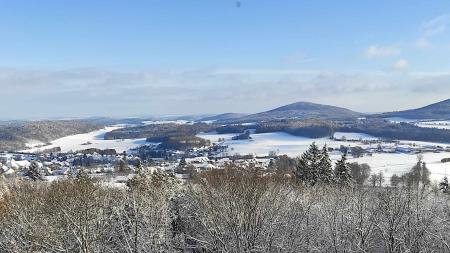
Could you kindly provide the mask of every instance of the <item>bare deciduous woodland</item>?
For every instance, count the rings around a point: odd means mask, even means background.
[[[430,185],[413,181],[394,187],[346,186],[331,184],[307,185],[284,173],[263,171],[250,167],[246,168],[231,166],[222,169],[206,172],[185,184],[181,184],[172,175],[161,172],[150,174],[141,171],[129,182],[126,189],[104,186],[81,172],[76,178],[52,182],[35,181],[20,179],[3,181],[0,210],[0,252],[450,252],[450,226],[449,195]]]

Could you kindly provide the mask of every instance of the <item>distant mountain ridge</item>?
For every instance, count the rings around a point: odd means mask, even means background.
[[[391,117],[395,117],[411,119],[417,119],[421,120],[425,119],[438,120],[445,120],[450,119],[450,99],[428,105],[417,109],[413,109],[407,110],[384,113],[377,115],[386,118]]]
[[[225,122],[252,122],[276,120],[291,119],[312,119],[335,120],[347,120],[362,117],[370,117],[387,118],[394,117],[410,119],[425,120],[450,120],[450,99],[431,104],[417,109],[371,114],[361,113],[344,108],[335,106],[306,102],[299,102],[293,103],[270,110],[258,113],[246,115],[232,113],[228,113],[212,116],[207,119]]]
[[[254,121],[266,121],[270,120],[291,119],[316,119],[337,120],[354,119],[365,115],[365,114],[353,111],[348,109],[335,106],[326,105],[313,103],[309,102],[296,102],[267,111],[259,113],[249,115],[237,118],[236,120],[249,122]]]
[[[242,117],[246,116],[249,114],[237,113],[225,113],[221,114],[208,117],[203,118],[199,121],[220,121],[229,120],[238,119]]]

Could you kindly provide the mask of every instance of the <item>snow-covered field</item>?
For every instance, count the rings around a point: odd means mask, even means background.
[[[62,152],[66,152],[73,151],[82,150],[90,148],[107,149],[114,149],[118,152],[128,151],[133,148],[146,144],[145,138],[137,139],[132,139],[104,140],[104,135],[108,132],[122,127],[124,126],[111,126],[103,129],[83,134],[73,135],[61,138],[51,142],[51,145],[44,146],[40,147],[36,147],[36,145],[30,149],[24,150],[24,152],[38,152],[47,149],[56,147],[60,147]]]
[[[337,132],[334,134],[334,138],[341,140],[345,139],[346,140],[358,141],[359,140],[378,140],[379,138],[372,136],[368,134],[360,133],[351,133]]]
[[[408,171],[416,164],[417,160],[417,156],[408,154],[388,153],[381,154],[373,154],[373,156],[366,156],[359,158],[350,158],[349,161],[350,162],[366,163],[370,165],[373,173],[383,172],[385,177],[389,178],[394,174],[400,175]],[[450,163],[441,163],[441,159],[446,158],[450,158],[450,153],[446,152],[442,153],[428,153],[420,154],[423,156],[423,160],[426,162],[427,166],[431,173],[431,179],[438,181],[442,179],[448,171],[450,177]]]
[[[400,123],[401,122],[412,123],[416,125],[417,126],[427,128],[449,129],[450,129],[450,121],[446,121],[426,120],[410,119],[394,117],[392,118],[385,118],[388,120],[392,122]]]
[[[224,144],[228,145],[229,149],[228,153],[232,155],[236,153],[243,154],[267,155],[270,151],[274,151],[278,154],[285,154],[292,157],[297,157],[307,150],[310,144],[314,142],[321,147],[326,144],[329,147],[338,148],[342,145],[347,146],[377,147],[377,144],[368,145],[364,145],[360,143],[337,141],[326,138],[313,139],[309,138],[295,136],[281,132],[273,133],[251,134],[252,140],[230,140],[235,134],[202,133],[196,136],[217,142],[220,137],[225,139]],[[349,157],[349,162],[367,163],[371,166],[372,172],[376,173],[382,171],[387,179],[393,174],[400,175],[408,171],[417,161],[417,156],[412,154],[390,153],[381,153],[370,156],[366,156],[359,158],[353,158]],[[450,152],[444,152],[440,153],[423,153],[423,158],[432,174],[431,177],[434,180],[440,180],[445,175],[447,166],[449,168],[448,172],[450,173],[450,164],[441,163],[441,159],[446,158],[450,158]],[[366,139],[373,140],[373,136],[355,133],[337,133],[337,136],[345,135],[348,140],[353,139]],[[437,143],[418,142],[417,145],[447,146],[448,145]],[[332,153],[331,157],[334,162],[340,158],[340,153]],[[415,142],[402,142],[402,145],[411,144]]]
[[[231,138],[237,134],[226,134],[206,133],[198,134],[197,136],[211,141],[212,142],[217,142],[220,137],[225,139],[225,144],[229,146],[229,154],[233,154],[238,153],[244,155],[248,154],[265,155],[274,150],[278,154],[286,154],[290,156],[298,156],[308,149],[309,145],[314,141],[321,146],[326,144],[331,147],[338,147],[343,143],[334,141],[328,138],[313,139],[295,136],[282,132],[273,132],[274,133],[251,134],[252,140],[231,140]]]
[[[315,139],[304,137],[296,136],[283,132],[264,133],[251,135],[252,139],[250,140],[232,140],[232,137],[237,134],[218,134],[214,132],[209,133],[203,133],[196,135],[199,137],[210,140],[212,142],[218,142],[219,138],[225,139],[224,144],[229,147],[228,153],[231,155],[237,153],[242,154],[240,155],[252,154],[260,156],[268,155],[272,150],[278,154],[285,154],[292,157],[296,157],[300,155],[308,149],[312,142],[314,142],[321,147],[325,145],[332,148],[338,148],[342,145],[347,146],[349,145],[354,146],[356,145],[364,147],[371,147],[376,148],[377,144],[369,144],[353,143],[333,140],[329,138],[321,138]],[[359,140],[360,138],[369,140],[376,139],[375,137],[369,135],[354,133],[345,133],[350,137],[354,137]]]
[[[424,121],[416,123],[416,125],[420,127],[431,128],[446,129],[450,129],[450,121],[427,121],[423,122]]]
[[[159,121],[143,121],[141,122],[145,125],[152,125],[165,124],[169,123],[180,124],[193,124],[193,122],[184,120],[176,120],[172,121],[168,120],[163,120]]]
[[[30,148],[35,148],[35,147],[44,145],[46,144],[42,142],[37,140],[30,140],[25,144],[27,148],[32,149]]]
[[[386,120],[397,123],[405,122],[408,123],[413,123],[418,121],[420,121],[416,119],[412,119],[397,117],[389,117],[384,119],[386,119]]]

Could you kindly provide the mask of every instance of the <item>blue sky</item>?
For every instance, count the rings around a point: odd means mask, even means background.
[[[255,112],[292,102],[304,100],[342,106],[365,112],[404,109],[450,98],[450,6],[447,0],[357,1],[241,0],[239,9],[235,0],[194,0],[126,1],[120,0],[76,1],[19,0],[0,1],[0,84],[5,98],[0,101],[2,118],[105,116],[125,116],[159,114],[181,114],[233,112]],[[25,105],[32,101],[33,106]]]

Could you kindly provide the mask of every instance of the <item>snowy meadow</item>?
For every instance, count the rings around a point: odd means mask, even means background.
[[[146,144],[145,138],[135,139],[128,139],[106,140],[104,138],[105,133],[124,127],[125,126],[110,126],[99,130],[87,133],[68,136],[52,141],[49,146],[42,143],[31,143],[32,148],[22,151],[25,152],[29,152],[33,153],[57,147],[61,147],[61,152],[65,152],[82,150],[90,148],[105,149],[114,149],[120,153]]]
[[[295,136],[283,132],[252,134],[252,140],[231,140],[235,134],[218,134],[213,132],[199,134],[198,137],[204,138],[217,143],[220,138],[225,140],[221,143],[228,146],[228,153],[231,155],[238,153],[242,155],[251,154],[258,156],[266,156],[271,152],[275,152],[279,155],[287,155],[291,157],[295,157],[299,156],[309,148],[310,144],[314,142],[319,146],[327,145],[329,148],[338,149],[343,145],[348,147],[357,146],[368,148],[376,149],[379,144],[366,144],[361,141],[368,140],[377,140],[378,138],[365,134],[357,133],[346,133],[338,132],[334,134],[334,139],[328,138],[319,138],[317,139]],[[400,153],[377,153],[357,158],[349,157],[349,162],[367,163],[371,168],[373,173],[382,172],[388,180],[393,174],[400,175],[409,171],[417,162],[417,155]],[[450,164],[442,163],[441,160],[445,158],[450,158],[450,152],[442,152],[438,153],[431,152],[421,154],[431,173],[431,179],[438,181],[442,179],[446,174]],[[401,141],[399,145],[410,146],[441,146],[446,147],[450,145],[439,143]],[[332,161],[337,161],[342,153],[335,151],[330,154]],[[396,144],[387,144],[387,148],[395,149]]]

